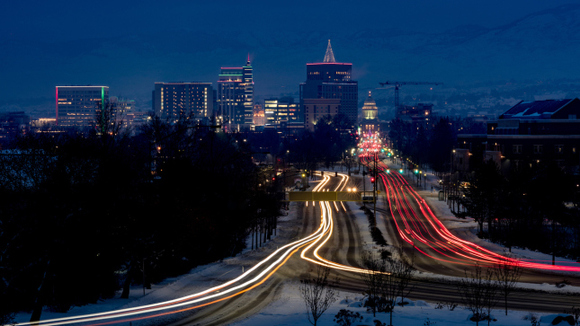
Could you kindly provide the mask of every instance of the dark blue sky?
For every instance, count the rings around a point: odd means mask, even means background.
[[[0,9],[0,110],[32,110],[34,116],[54,111],[54,86],[59,85],[109,85],[112,95],[136,99],[142,109],[150,108],[151,92],[155,81],[216,81],[220,66],[243,65],[248,51],[254,63],[257,99],[286,95],[297,97],[299,83],[305,79],[305,63],[323,60],[327,39],[331,39],[337,60],[351,62],[362,93],[387,79],[445,82],[446,87],[489,82],[503,83],[507,80],[541,80],[579,77],[576,54],[580,47],[580,0],[452,0],[314,1],[310,0],[278,1],[211,1],[171,0],[166,2],[147,0],[124,2],[105,0],[96,2],[55,0],[51,1],[7,1]],[[545,15],[539,13],[565,4],[577,4],[569,8],[561,7]],[[474,25],[469,28],[450,30],[464,25]]]
[[[422,0],[353,1],[349,0],[323,1],[236,1],[203,1],[171,0],[162,2],[149,0],[133,1],[54,1],[15,1],[5,2],[0,11],[0,39],[18,39],[56,41],[150,33],[155,31],[180,29],[191,30],[225,30],[245,28],[253,29],[262,28],[273,30],[336,31],[374,28],[381,29],[401,29],[417,31],[442,31],[459,25],[474,24],[490,28],[510,22],[525,15],[562,4],[578,2],[567,0],[448,0],[444,1]]]

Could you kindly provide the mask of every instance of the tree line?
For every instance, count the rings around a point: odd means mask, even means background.
[[[392,147],[402,155],[411,158],[412,161],[421,166],[429,166],[437,173],[449,171],[450,155],[459,133],[485,133],[485,124],[476,122],[469,119],[453,119],[445,117],[431,120],[425,123],[418,124],[399,119],[393,119],[390,124],[389,137]]]
[[[321,118],[313,132],[305,132],[293,137],[282,137],[277,131],[224,133],[207,121],[203,124],[185,115],[171,122],[152,116],[146,124],[131,132],[121,129],[117,120],[97,113],[94,126],[85,130],[71,129],[22,135],[3,145],[0,162],[0,296],[11,299],[0,307],[0,315],[7,324],[15,311],[32,311],[31,320],[39,320],[43,309],[58,311],[112,297],[120,290],[122,298],[128,298],[131,285],[140,284],[145,288],[165,278],[185,273],[194,267],[237,254],[246,247],[248,237],[252,248],[258,247],[276,232],[276,220],[280,213],[283,182],[277,175],[284,160],[284,171],[290,166],[311,171],[321,164],[329,166],[341,160],[344,152],[357,144],[351,123],[341,115]],[[276,159],[273,165],[258,165],[260,155],[270,155]]]
[[[553,256],[560,255],[576,259],[580,259],[580,229],[578,187],[574,180],[574,175],[558,167],[554,164],[549,164],[535,168],[524,167],[511,171],[506,177],[501,173],[496,163],[491,160],[482,164],[467,176],[458,200],[465,210],[455,214],[460,217],[470,216],[478,223],[479,234],[508,247],[517,246],[552,254]]]
[[[276,196],[276,184],[268,181],[271,177],[252,161],[249,146],[237,141],[236,135],[219,132],[212,126],[196,124],[185,118],[173,123],[154,117],[133,134],[96,128],[88,130],[71,130],[67,132],[29,134],[18,138],[0,154],[0,296],[5,299],[0,312],[7,322],[14,311],[32,311],[31,320],[39,320],[43,308],[60,311],[113,296],[122,288],[122,297],[127,298],[131,284],[142,284],[146,287],[167,277],[183,274],[196,266],[237,254],[246,246],[246,238],[255,227],[280,215],[280,200]]]

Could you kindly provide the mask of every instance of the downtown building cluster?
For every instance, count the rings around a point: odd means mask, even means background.
[[[32,120],[23,112],[8,112],[0,115],[0,140],[34,130],[58,132],[66,128],[93,128],[104,131],[106,123],[132,128],[144,123],[153,115],[170,122],[185,118],[199,124],[219,126],[223,132],[274,130],[283,135],[294,135],[304,130],[313,131],[317,122],[323,117],[344,115],[352,126],[358,125],[363,133],[388,132],[390,121],[379,121],[378,107],[370,92],[359,109],[359,84],[352,76],[353,63],[340,62],[336,60],[329,39],[323,61],[305,64],[306,79],[297,85],[298,98],[290,97],[268,98],[257,101],[255,96],[254,71],[249,55],[244,65],[235,67],[227,66],[221,67],[214,81],[155,82],[153,86],[151,110],[136,110],[134,101],[111,96],[109,86],[69,85],[55,86],[55,107],[56,119],[44,119]],[[537,165],[554,160],[561,167],[579,165],[580,151],[577,107],[578,100],[569,99],[561,101],[548,101],[522,102],[504,113],[495,121],[481,121],[489,126],[486,135],[460,135],[452,156],[452,167],[468,172],[472,161],[492,159],[507,170],[510,166]],[[395,107],[395,119],[426,130],[433,128],[438,118],[431,104],[419,103],[415,105],[399,105]],[[575,111],[564,117],[562,111]],[[512,114],[517,111],[523,109],[526,113]]]
[[[280,132],[308,129],[312,130],[317,120],[326,115],[345,114],[353,125],[357,122],[358,112],[358,83],[352,80],[352,63],[337,63],[329,40],[323,63],[307,63],[306,81],[299,85],[300,96],[298,100],[291,97],[268,98],[259,103],[255,102],[253,69],[249,56],[244,67],[221,67],[216,88],[209,82],[156,82],[153,94],[154,111],[157,116],[169,120],[184,116],[202,122],[212,121],[222,126],[224,131],[229,132],[245,130],[275,129]]]
[[[204,124],[212,123],[222,126],[222,131],[229,132],[274,129],[282,133],[289,130],[293,133],[297,130],[313,130],[315,123],[323,116],[342,114],[346,116],[354,127],[358,118],[358,82],[352,79],[352,64],[336,62],[329,39],[323,62],[306,64],[306,80],[298,85],[299,97],[266,98],[259,103],[255,100],[253,69],[249,55],[245,65],[237,67],[221,67],[216,82],[204,81],[155,82],[152,94],[152,107],[150,112],[137,112],[134,107],[134,102],[118,99],[109,95],[109,86],[56,86],[56,116],[55,125],[64,128],[76,128],[97,127],[95,122],[107,109],[112,112],[114,122],[122,122],[126,125],[133,126],[146,121],[148,115],[154,115],[166,121],[174,121],[185,118]]]

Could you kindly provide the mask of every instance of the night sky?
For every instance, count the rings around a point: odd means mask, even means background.
[[[573,2],[569,0],[511,0],[507,1],[493,0],[463,0],[441,1],[421,0],[399,1],[373,1],[358,3],[344,0],[330,1],[170,1],[163,3],[147,0],[122,2],[105,0],[96,2],[76,1],[55,1],[45,2],[15,1],[4,5],[0,14],[1,38],[46,41],[62,41],[143,34],[161,30],[169,31],[177,29],[228,31],[236,28],[253,30],[266,28],[275,31],[297,30],[312,31],[328,31],[375,28],[380,29],[391,28],[418,31],[442,31],[461,25],[473,24],[490,28],[507,23],[531,13]]]
[[[529,15],[567,4],[580,5],[580,1],[552,0],[477,1],[473,0],[435,1],[430,0],[357,2],[349,1],[188,1],[149,1],[120,2],[107,0],[96,2],[72,1],[28,2],[6,2],[0,11],[0,86],[1,91],[0,110],[8,110],[33,108],[41,111],[53,101],[54,86],[70,84],[103,84],[111,86],[111,94],[136,99],[145,110],[155,81],[216,81],[220,66],[243,65],[249,52],[255,68],[257,98],[283,94],[296,95],[299,83],[304,80],[305,62],[322,61],[327,39],[332,39],[336,60],[351,62],[362,89],[374,87],[382,78],[442,80],[452,84],[515,78],[541,78],[541,74],[525,75],[531,64],[503,74],[504,69],[498,69],[500,76],[477,74],[487,69],[474,70],[469,78],[457,70],[473,66],[464,58],[470,55],[467,51],[456,68],[454,54],[467,48],[445,52],[443,50],[463,41],[454,39],[429,45],[429,50],[424,50],[425,34],[444,36],[459,26],[472,25],[466,30],[477,36],[479,32],[508,26]],[[566,67],[550,67],[550,78],[566,78]],[[377,45],[375,33],[384,39],[394,35],[394,43]],[[572,30],[561,42],[568,43],[576,41],[576,30]],[[416,66],[427,60],[434,60],[427,70]],[[407,34],[415,35],[408,44],[399,36]],[[532,33],[528,30],[523,37],[525,43]],[[490,58],[490,65],[503,60]],[[545,43],[540,49],[549,49],[551,45]],[[554,38],[550,35],[545,35],[546,41]],[[452,71],[448,77],[441,71]],[[478,44],[473,48],[490,46]],[[495,52],[506,52],[505,47]],[[558,36],[566,34],[556,30]]]

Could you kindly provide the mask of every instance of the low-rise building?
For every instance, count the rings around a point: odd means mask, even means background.
[[[340,99],[311,98],[310,98],[306,99],[303,99],[304,117],[304,125],[305,129],[312,131],[314,130],[314,127],[319,119],[323,117],[328,116],[332,117],[339,113],[340,106],[341,104]]]
[[[483,135],[476,135],[472,134],[458,135],[458,146],[457,155],[467,155],[470,159],[485,160],[492,159],[499,164],[504,172],[526,165],[530,167],[535,167],[555,162],[560,168],[578,169],[580,165],[580,99],[574,99],[537,101],[527,102],[522,101],[500,115],[498,119],[487,123],[487,133]]]

